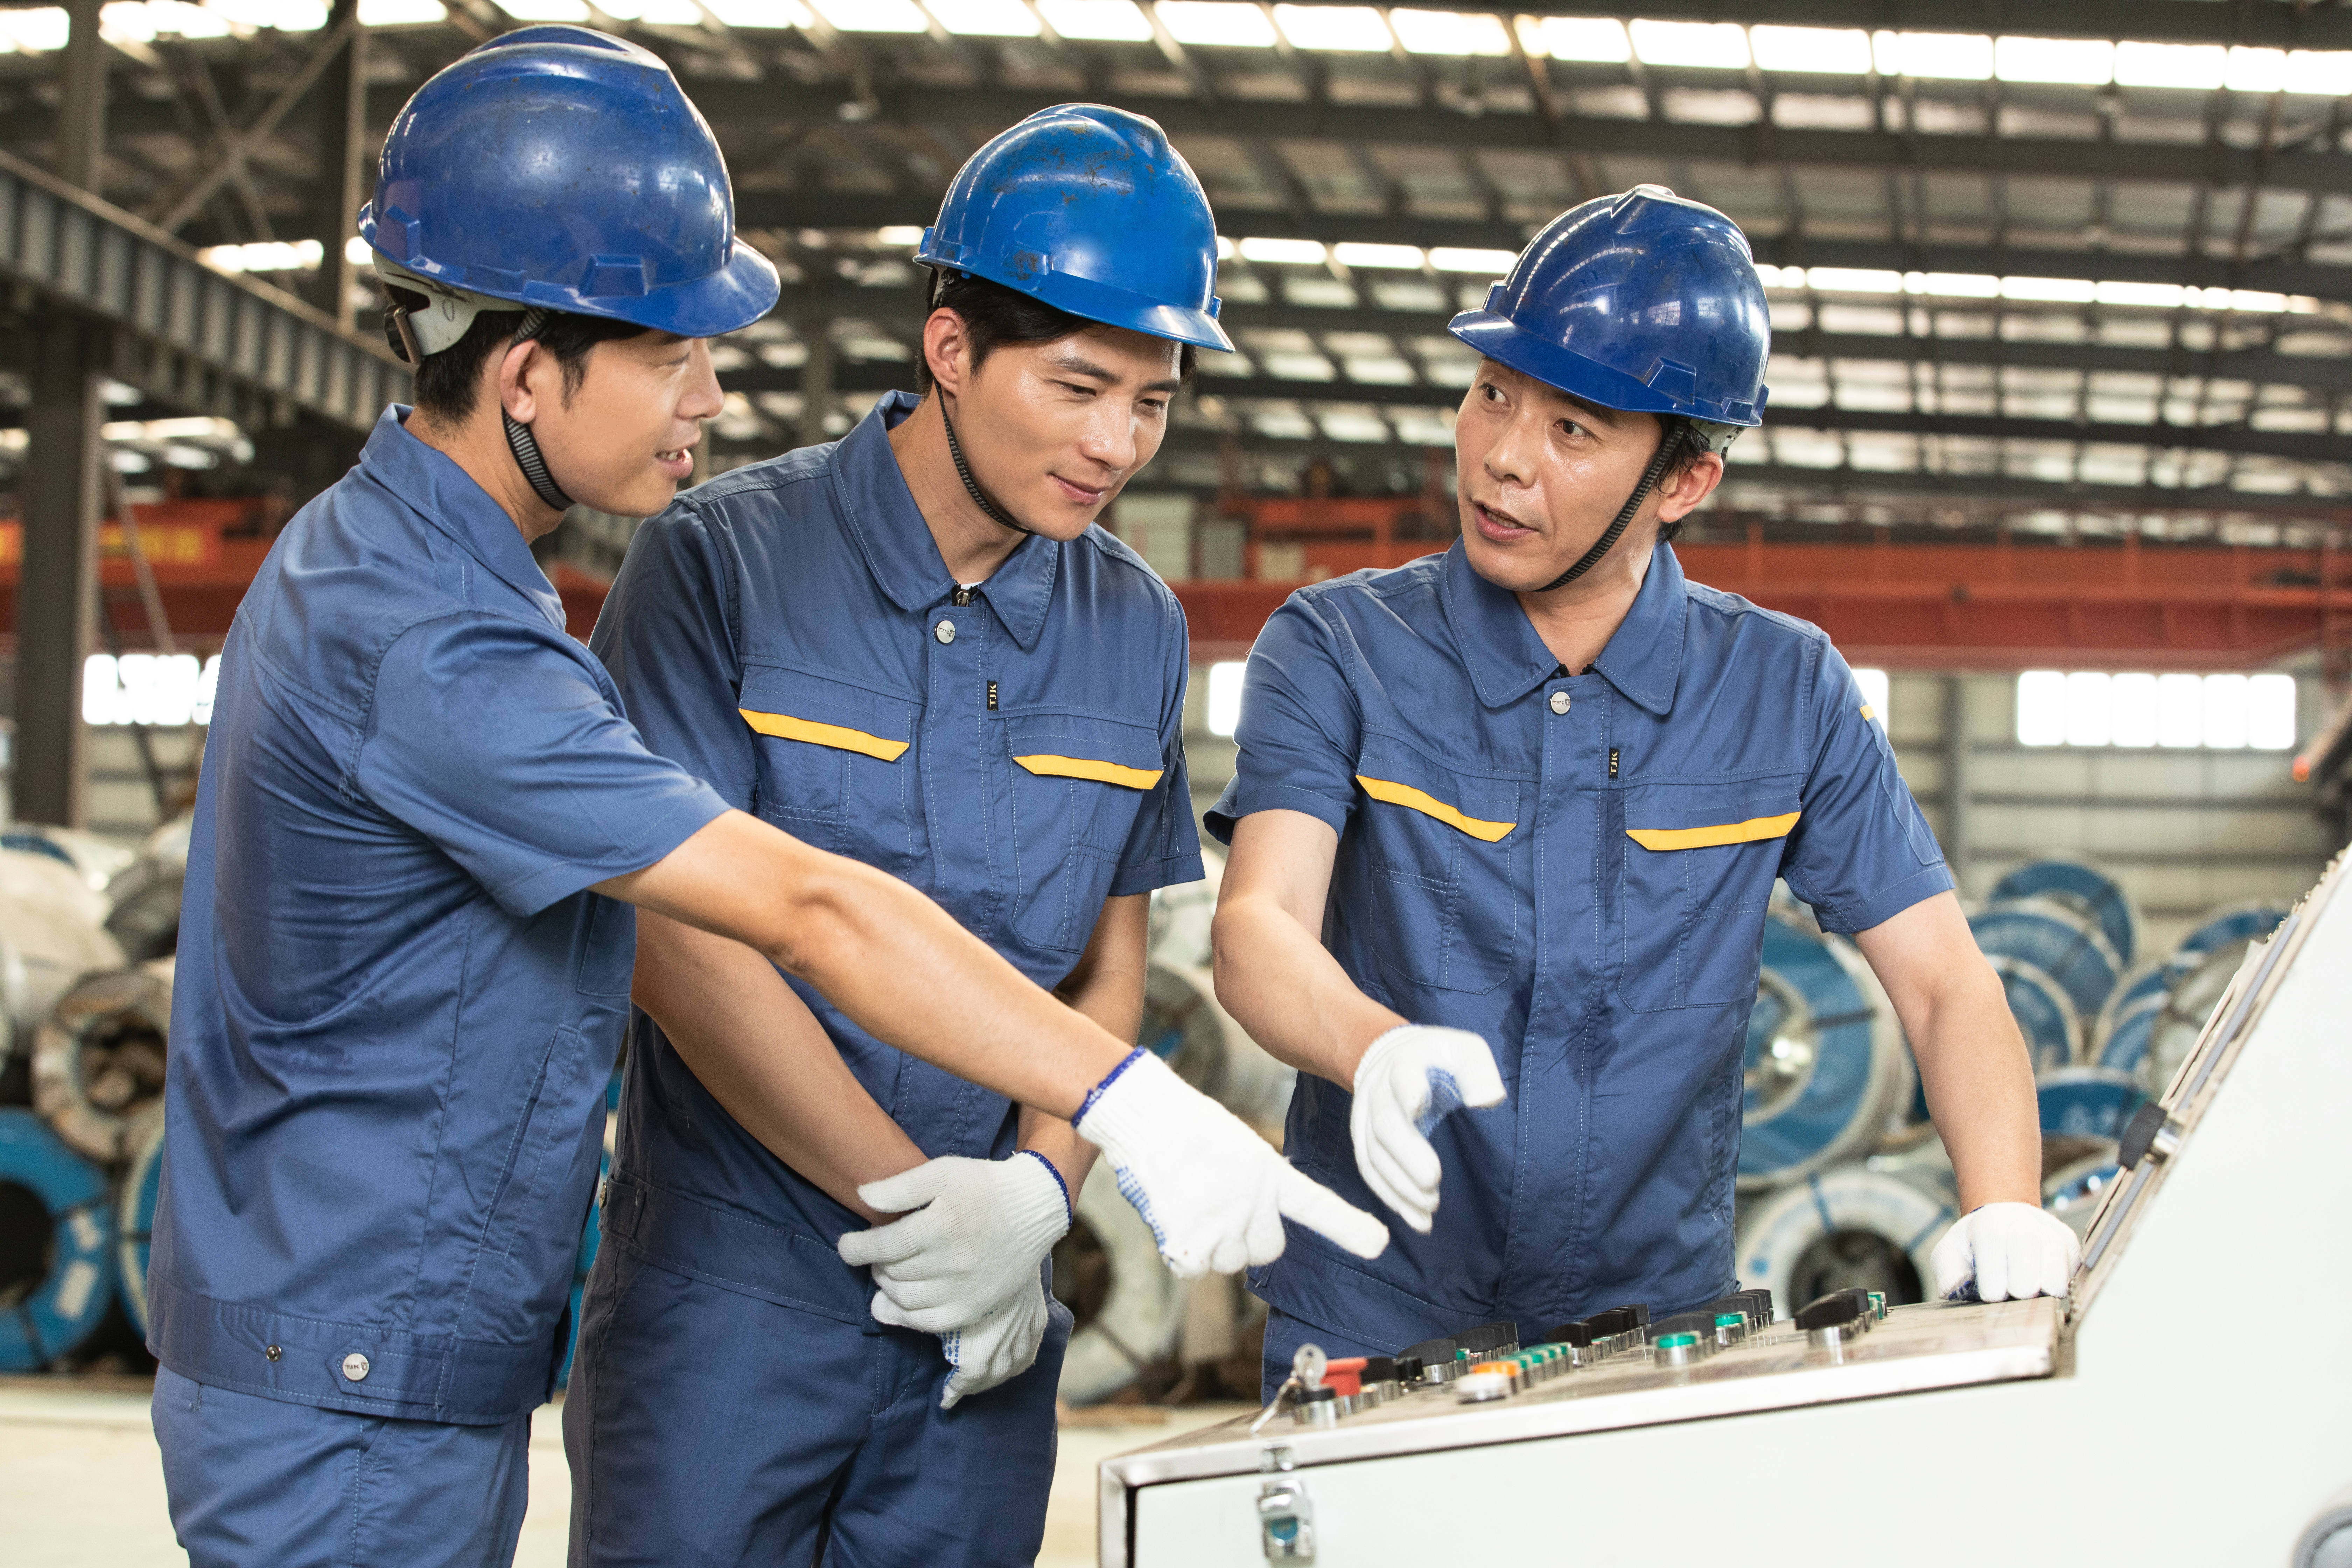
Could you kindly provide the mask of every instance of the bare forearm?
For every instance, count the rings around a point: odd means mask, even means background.
[[[1116,1068],[1129,1047],[1026,979],[919,892],[882,871],[808,847],[740,813],[728,813],[652,868],[600,884],[600,889],[699,929],[744,942],[818,989],[845,1015],[878,1037],[974,1083],[1066,1119],[1075,1114],[1087,1092]]]
[[[806,1006],[767,961],[750,948],[647,912],[641,917],[635,1000],[657,1021],[680,1058],[732,1117],[789,1167],[869,1221],[884,1217],[857,1198],[857,1187],[920,1164],[925,1155],[865,1089]]]
[[[2038,1109],[2029,1055],[1993,972],[1980,965],[1982,976],[1958,981],[1916,1021],[1906,1018],[1934,1124],[1954,1163],[1962,1213],[1993,1202],[2040,1203],[2041,1141]]]
[[[1144,1005],[1149,895],[1108,900],[1081,960],[1055,993],[1071,1008],[1130,1047],[1137,1038]],[[1020,1147],[1042,1154],[1060,1172],[1073,1206],[1098,1151],[1077,1134],[1066,1121],[1024,1106],[1019,1125]]]
[[[1278,1059],[1344,1087],[1352,1086],[1362,1056],[1375,1039],[1407,1021],[1359,991],[1318,938],[1271,896],[1254,894],[1223,900],[1213,924],[1214,973],[1219,1000],[1253,1039]]]

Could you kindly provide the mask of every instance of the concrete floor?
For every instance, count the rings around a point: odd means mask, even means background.
[[[38,1378],[0,1379],[0,1531],[8,1568],[158,1568],[186,1561],[176,1548],[166,1512],[160,1463],[149,1423],[147,1389],[131,1378],[97,1384]],[[1140,1407],[1105,1407],[1074,1414],[1064,1425],[1039,1568],[1088,1568],[1096,1563],[1096,1467],[1102,1458],[1232,1417],[1239,1406],[1200,1406],[1169,1411]],[[516,1557],[517,1568],[560,1568],[565,1558],[570,1488],[557,1410],[548,1406],[533,1423],[530,1506]]]

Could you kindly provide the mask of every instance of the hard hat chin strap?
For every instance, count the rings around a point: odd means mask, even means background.
[[[1607,555],[1625,531],[1643,503],[1685,446],[1689,433],[1687,422],[1677,419],[1664,437],[1642,478],[1611,524],[1577,562],[1537,592],[1545,594],[1577,580]]]
[[[517,464],[530,488],[545,504],[558,511],[566,511],[575,503],[554,480],[530,426],[514,419],[501,405],[501,416],[506,440]],[[509,347],[534,341],[545,325],[551,312],[535,308],[527,311]]]
[[[943,427],[952,462],[971,498],[985,515],[1003,526],[1025,535],[1033,534],[1036,531],[1013,518],[982,491],[970,470],[946,408],[947,394],[942,385],[938,391]]]

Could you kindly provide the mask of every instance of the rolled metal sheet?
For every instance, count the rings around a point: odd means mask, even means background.
[[[20,1108],[0,1109],[0,1295],[12,1304],[0,1313],[0,1372],[39,1371],[81,1346],[100,1324],[112,1300],[115,1278],[115,1214],[104,1170],[70,1147],[32,1112]]]
[[[2007,956],[2036,966],[2063,987],[2079,1018],[2094,1018],[2116,987],[2124,966],[2095,920],[2081,911],[2053,899],[2034,898],[1988,904],[1970,917],[1969,925],[1987,957]]]
[[[2092,863],[2074,858],[2054,858],[2033,861],[2001,877],[1990,891],[1990,902],[2043,897],[2074,909],[2095,921],[2120,962],[2133,964],[2141,949],[2141,918],[2136,902],[2116,879]]]
[[[1844,938],[1821,933],[1797,914],[1775,908],[1766,919],[1757,1000],[1750,1012],[1744,1056],[1743,1124],[1737,1180],[1741,1189],[1755,1192],[1793,1181],[1874,1145],[1913,1095],[1912,1067],[1892,1007],[1868,965]]]
[[[149,1331],[147,1273],[160,1185],[164,1122],[160,1102],[145,1113],[131,1142],[131,1155],[119,1189],[117,1221],[118,1282],[125,1310],[143,1337]]]
[[[1251,1124],[1270,1132],[1279,1129],[1296,1084],[1296,1070],[1274,1059],[1247,1035],[1217,1001],[1210,971],[1154,961],[1148,965],[1144,1011],[1137,1042],[1167,1060],[1178,1076]]]
[[[2041,1128],[2045,1135],[2117,1140],[2132,1115],[2147,1098],[2133,1073],[2119,1069],[2090,1066],[2074,1066],[2042,1073],[2035,1079]]]
[[[2284,921],[2288,911],[2285,906],[2264,899],[2218,907],[2208,912],[2168,956],[2167,984],[2177,990],[2182,981],[2205,964],[2216,952],[2232,946],[2242,952],[2250,942],[2265,938]]]
[[[1055,1292],[1077,1316],[1060,1375],[1058,1397],[1073,1405],[1097,1403],[1132,1384],[1142,1368],[1171,1354],[1182,1324],[1188,1298],[1183,1284],[1166,1268],[1149,1226],[1119,1192],[1106,1162],[1097,1161],[1083,1184],[1076,1205],[1077,1224],[1055,1248]]]
[[[109,1164],[127,1158],[142,1115],[163,1100],[173,989],[167,968],[150,965],[87,976],[64,995],[35,1034],[32,1069],[34,1108],[70,1145]]]
[[[1743,1218],[1738,1234],[1737,1266],[1741,1287],[1771,1289],[1776,1302],[1807,1301],[1838,1288],[1861,1287],[1884,1291],[1895,1305],[1927,1300],[1934,1286],[1929,1257],[1957,1215],[1953,1204],[1927,1182],[1844,1164],[1809,1177],[1756,1204]]]

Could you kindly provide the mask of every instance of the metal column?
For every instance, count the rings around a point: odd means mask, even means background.
[[[307,230],[322,243],[321,265],[307,289],[311,303],[341,323],[350,321],[349,292],[361,269],[344,256],[345,243],[356,234],[355,218],[369,194],[366,106],[368,33],[362,28],[354,30],[341,54],[323,72],[316,94],[320,174],[313,186]],[[331,32],[355,11],[358,0],[336,0],[328,22]]]
[[[1948,868],[1964,897],[1969,889],[1973,834],[1973,744],[1968,700],[1969,676],[1953,673],[1944,682],[1945,737],[1942,847]]]
[[[100,36],[100,0],[68,0],[70,33],[59,67],[61,97],[58,113],[57,173],[68,183],[97,195],[101,185],[106,96],[107,47]]]
[[[97,571],[97,527],[100,513],[102,407],[95,330],[73,315],[53,316],[28,334],[30,400],[26,416],[27,458],[18,477],[23,519],[23,560],[16,622],[15,814],[19,819],[74,826],[82,819],[84,757],[81,704],[83,667],[93,628]]]

